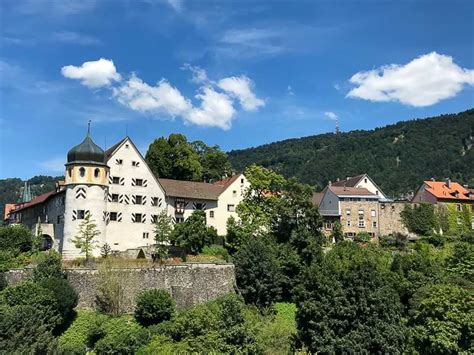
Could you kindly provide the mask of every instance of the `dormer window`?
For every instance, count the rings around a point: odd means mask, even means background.
[[[95,178],[99,178],[100,176],[100,171],[97,167],[94,171],[94,176]]]
[[[84,177],[85,175],[85,168],[83,167],[82,166],[79,170],[80,177]]]

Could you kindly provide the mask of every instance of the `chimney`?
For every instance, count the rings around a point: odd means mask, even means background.
[[[436,181],[434,177],[432,177],[431,180],[433,182],[435,182]]]
[[[350,178],[351,177],[346,177],[346,180],[349,180]]]
[[[328,181],[328,186],[331,186],[332,184],[331,180]]]
[[[340,180],[338,177],[336,181],[339,182]]]
[[[449,188],[447,189],[451,189],[451,179],[449,178],[447,179],[446,180],[446,186]]]

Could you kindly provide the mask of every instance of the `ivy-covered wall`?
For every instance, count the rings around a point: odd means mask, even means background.
[[[410,232],[425,236],[431,235],[435,233],[441,233],[445,235],[456,236],[472,232],[474,213],[470,204],[446,203],[442,203],[435,205],[424,203],[413,205],[406,205],[404,209],[401,213],[401,217],[404,224]]]

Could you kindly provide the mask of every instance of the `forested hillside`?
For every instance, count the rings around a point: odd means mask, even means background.
[[[24,185],[24,181],[18,178],[10,178],[6,179],[0,179],[0,207],[3,214],[5,204],[10,203],[19,202],[22,196]],[[64,178],[62,177],[40,176],[36,176],[28,180],[28,183],[31,187],[31,192],[34,197],[38,196],[44,193],[55,189],[55,182]]]
[[[337,135],[330,133],[282,141],[253,148],[231,151],[229,157],[234,169],[241,171],[247,166],[253,163],[278,171],[287,177],[294,176],[304,182],[315,186],[318,190],[323,188],[328,182],[363,173],[368,173],[386,193],[392,196],[398,196],[414,190],[419,186],[422,180],[431,178],[442,179],[449,177],[464,184],[474,185],[474,108],[464,112],[423,119],[402,122],[392,125],[367,131],[358,130]]]

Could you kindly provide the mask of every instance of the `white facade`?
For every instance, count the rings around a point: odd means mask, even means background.
[[[111,246],[112,250],[123,250],[154,244],[154,230],[153,217],[159,214],[166,208],[164,191],[151,171],[140,153],[128,137],[116,147],[108,159],[107,163],[110,168],[109,185],[106,208],[106,242]]]

